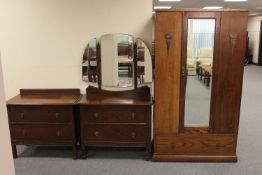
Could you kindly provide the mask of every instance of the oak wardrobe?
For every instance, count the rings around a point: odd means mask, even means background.
[[[177,10],[179,11],[165,12],[160,11],[156,12],[155,27],[155,98],[154,121],[154,151],[153,160],[158,161],[226,161],[237,162],[236,151],[241,99],[244,61],[247,33],[246,29],[248,16],[248,12],[244,10],[226,10],[216,11],[194,10]]]

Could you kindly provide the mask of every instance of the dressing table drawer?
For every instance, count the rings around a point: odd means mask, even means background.
[[[147,127],[145,126],[140,126],[120,125],[86,125],[85,137],[85,141],[90,142],[94,141],[113,142],[146,142],[147,134]]]
[[[41,142],[46,141],[66,140],[72,140],[73,136],[71,135],[73,134],[72,127],[71,125],[11,125],[10,128],[12,140],[37,140]]]
[[[9,119],[11,123],[67,123],[72,122],[73,116],[73,107],[69,106],[35,106],[31,105],[33,106],[9,106]]]
[[[86,107],[82,107],[80,108],[81,114],[81,121],[89,123],[142,123],[146,124],[147,122],[147,114],[146,116],[147,111],[146,107],[137,107],[131,106],[125,107],[121,106],[112,106],[108,107],[106,106],[100,107],[94,106],[88,107],[90,106]]]

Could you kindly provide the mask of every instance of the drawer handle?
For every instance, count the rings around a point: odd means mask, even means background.
[[[136,133],[134,132],[131,133],[132,138],[135,138],[136,137]]]
[[[24,113],[21,113],[20,116],[21,119],[24,119]]]
[[[171,143],[171,149],[175,150],[174,149],[176,148],[176,144],[175,143]]]
[[[132,113],[132,120],[136,119],[135,118],[135,113]]]
[[[55,118],[58,119],[59,117],[59,113],[55,113]]]
[[[97,118],[98,118],[98,113],[94,113],[94,117]]]
[[[99,136],[99,132],[97,131],[93,134],[97,137]]]
[[[59,137],[61,136],[61,132],[59,131],[58,130],[56,134],[58,138]]]
[[[26,131],[24,130],[22,130],[22,136],[25,137],[26,135]]]

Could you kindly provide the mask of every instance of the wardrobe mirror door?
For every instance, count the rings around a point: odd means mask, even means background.
[[[108,34],[101,36],[100,40],[101,48],[101,69],[102,87],[110,88],[117,88],[117,90],[128,88],[134,88],[134,60],[133,62],[134,56],[134,39],[132,36],[125,34]]]
[[[88,44],[84,52],[82,63],[82,77],[83,81],[88,82],[95,86],[99,85],[98,84],[98,77],[97,60],[97,39],[95,38],[93,38]]]
[[[137,48],[136,52],[137,56],[137,78],[138,86],[146,85],[147,84],[151,84],[152,82],[152,60],[150,52],[147,46],[143,40],[139,39],[137,39],[136,42]]]
[[[187,35],[187,44],[186,75],[187,79],[186,84],[185,107],[184,125],[187,127],[194,126],[202,126],[204,127],[209,126],[210,114],[211,92],[212,77],[213,57],[215,30],[215,19],[188,19],[187,24],[188,28]]]

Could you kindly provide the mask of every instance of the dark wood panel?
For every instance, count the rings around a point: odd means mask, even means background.
[[[72,122],[74,113],[73,112],[73,106],[44,106],[26,105],[22,105],[18,106],[10,105],[9,107],[8,105],[9,117],[9,121],[12,123],[63,123],[68,123]]]
[[[220,35],[219,48],[219,54],[218,59],[214,59],[214,68],[212,81],[211,110],[211,118],[210,122],[211,128],[211,132],[216,133],[237,133],[239,120],[241,99],[243,74],[245,51],[246,45],[247,25],[247,21],[248,17],[247,12],[222,12],[221,21]]]
[[[91,125],[85,125],[86,130],[85,130],[81,132],[85,132],[85,140],[88,142],[96,141],[100,141],[123,142],[146,142],[147,134],[148,134],[146,126],[142,126],[122,125],[93,125],[89,124]]]
[[[120,106],[81,106],[80,108],[81,122],[96,123],[142,123],[146,124],[147,122],[147,109],[146,107],[126,106],[118,107]]]
[[[220,135],[204,134],[200,135],[190,134],[183,134],[179,135],[161,135],[157,136],[155,140],[156,144],[154,145],[156,145],[155,149],[158,154],[173,154],[194,155],[229,155],[235,154],[236,145],[236,141],[237,139],[236,135]]]
[[[42,96],[59,95],[80,95],[80,89],[20,89],[20,95],[23,96],[31,96],[38,95]]]
[[[156,58],[155,59],[155,110],[154,118],[155,132],[177,133],[179,128],[179,107],[180,85],[180,72],[181,50],[182,28],[182,12],[157,12],[156,15],[155,47]]]

